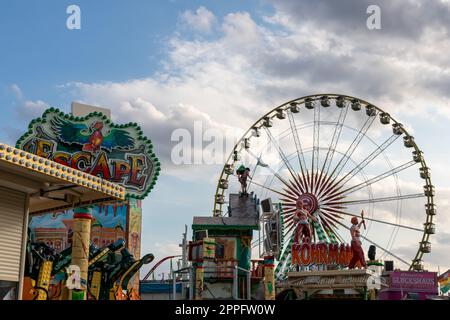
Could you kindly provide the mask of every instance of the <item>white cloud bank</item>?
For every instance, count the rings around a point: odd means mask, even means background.
[[[204,33],[208,33],[212,32],[213,28],[217,24],[217,20],[214,14],[203,6],[200,6],[194,13],[190,10],[185,11],[180,15],[180,19],[182,23],[184,23],[196,31]]]

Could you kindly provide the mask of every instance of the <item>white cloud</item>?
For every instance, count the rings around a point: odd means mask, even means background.
[[[144,79],[127,82],[94,84],[73,83],[68,85],[77,91],[81,100],[90,103],[107,106],[112,109],[113,120],[118,123],[139,122],[145,133],[152,141],[156,152],[161,161],[165,174],[173,175],[183,179],[204,178],[208,181],[210,176],[214,174],[217,169],[198,165],[194,166],[176,166],[172,163],[171,156],[172,148],[179,142],[171,140],[172,133],[178,128],[187,129],[191,135],[190,144],[192,148],[191,152],[193,158],[195,152],[202,152],[202,146],[194,144],[196,140],[201,139],[205,131],[213,129],[226,138],[227,134],[237,135],[239,130],[231,120],[229,125],[220,121],[220,113],[227,109],[225,105],[225,95],[219,90],[215,88],[203,88],[194,82],[189,81],[183,82],[173,79],[166,83],[158,83],[152,79]],[[200,123],[202,128],[198,136],[194,129],[195,123]],[[223,150],[219,150],[223,159]],[[217,104],[211,103],[218,100]]]
[[[21,100],[23,100],[23,94],[21,89],[20,88],[17,84],[12,84],[10,87],[11,91],[12,91],[16,98],[16,99]]]
[[[142,267],[140,271],[140,278],[144,278],[151,268],[162,259],[166,257],[171,256],[181,255],[181,249],[178,244],[170,242],[157,242],[148,247],[144,241],[141,251],[141,255],[152,253],[155,257],[154,261],[149,264]],[[155,278],[160,279],[162,273],[165,273],[165,278],[167,278],[167,275],[170,269],[170,260],[168,260],[160,265],[155,271]],[[179,258],[174,258],[172,261],[173,270],[177,270],[177,262]]]
[[[11,84],[10,88],[15,97],[16,101],[15,109],[18,115],[21,119],[30,121],[35,118],[41,116],[42,114],[49,106],[47,103],[41,100],[27,100],[20,87],[16,84]]]
[[[213,29],[217,21],[217,20],[214,14],[203,6],[201,6],[194,12],[188,10],[182,13],[180,17],[182,22],[186,24],[193,29],[200,32],[205,33],[210,33]]]
[[[41,100],[36,100],[34,101],[28,100],[26,101],[25,101],[17,107],[17,110],[21,116],[33,119],[34,118],[40,116],[49,106],[47,103]]]

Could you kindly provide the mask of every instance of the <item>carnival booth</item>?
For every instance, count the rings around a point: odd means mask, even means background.
[[[436,272],[425,272],[404,271],[397,270],[393,271],[385,272],[385,275],[387,286],[380,291],[379,296],[379,300],[426,300],[439,294],[438,287],[438,278]]]
[[[258,222],[257,199],[253,197],[240,197],[237,193],[230,196],[230,217],[194,217],[192,226],[193,236],[193,241],[189,243],[189,259],[192,263],[194,271],[191,285],[195,284],[195,299],[225,299],[250,297],[253,287],[258,286],[263,274],[257,275],[255,263],[251,262],[251,244],[253,236],[253,231],[259,228]]]
[[[142,211],[141,202],[153,189],[160,171],[159,163],[150,140],[144,136],[142,131],[136,123],[117,125],[111,122],[109,110],[73,103],[72,114],[67,114],[51,107],[41,117],[32,121],[27,131],[17,142],[15,154],[7,155],[9,160],[15,162],[29,170],[41,170],[55,178],[67,179],[83,188],[92,189],[101,194],[112,188],[122,193],[107,202],[98,195],[98,201],[69,184],[53,186],[54,182],[43,182],[48,187],[32,189],[41,197],[30,197],[30,205],[33,209],[26,218],[25,231],[28,235],[27,256],[27,265],[22,267],[20,274],[24,274],[24,285],[18,290],[24,299],[52,300],[63,299],[139,299],[139,268],[153,260],[153,254],[141,255],[141,225]],[[18,178],[16,173],[10,172],[6,181],[13,181]],[[80,225],[79,220],[83,218],[90,221]],[[84,235],[83,241],[76,243],[80,235]],[[80,202],[80,198],[86,198],[86,202]],[[79,257],[82,261],[74,262]],[[56,204],[51,206],[46,203]]]
[[[105,203],[125,199],[125,189],[117,184],[110,183],[77,170],[68,168],[58,163],[4,144],[0,144],[0,279],[0,299],[22,299],[22,291],[24,284],[25,261],[27,248],[27,232],[29,216],[45,212],[52,212],[66,209],[76,206],[81,207],[98,203]]]

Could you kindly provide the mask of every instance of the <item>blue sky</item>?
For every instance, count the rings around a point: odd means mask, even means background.
[[[450,220],[444,213],[450,209],[450,174],[447,168],[450,110],[450,57],[441,53],[450,50],[448,11],[448,1],[434,0],[419,8],[420,1],[405,1],[404,6],[386,1],[375,1],[382,9],[382,30],[369,31],[365,25],[367,1],[308,1],[281,0],[216,1],[16,1],[9,0],[0,2],[0,105],[3,112],[0,118],[0,141],[13,144],[29,123],[50,105],[69,112],[71,102],[75,100],[110,108],[116,123],[138,122],[152,141],[162,164],[162,173],[154,190],[144,202],[143,233],[143,249],[160,257],[177,252],[184,224],[191,225],[193,215],[211,215],[215,182],[221,169],[220,165],[173,166],[170,159],[171,133],[177,128],[186,128],[192,132],[193,122],[200,119],[206,128],[215,128],[223,132],[247,129],[261,115],[285,101],[317,92],[339,92],[360,97],[383,108],[408,125],[427,158],[438,193],[441,216],[437,217],[438,231],[434,243],[436,250],[430,257],[430,266],[450,266],[446,253],[450,248]],[[66,7],[75,3],[81,7],[81,30],[67,30],[66,25]]]
[[[19,1],[3,1],[0,16],[0,32],[3,49],[1,65],[2,73],[1,84],[20,83],[22,88],[31,97],[40,96],[41,89],[72,81],[120,81],[125,79],[145,77],[155,72],[160,66],[160,61],[165,53],[165,41],[176,31],[179,15],[186,10],[206,5],[220,17],[236,9],[253,12],[259,8],[259,1],[151,1],[137,0],[126,2],[101,0],[103,1],[41,1],[37,2]],[[72,4],[80,5],[82,16],[82,29],[77,31],[69,30],[65,27],[67,17],[66,8]],[[61,96],[55,91],[47,93],[47,100],[51,103],[60,104]]]
[[[4,106],[13,104],[15,98],[8,89],[11,84],[19,84],[29,99],[40,99],[45,91],[45,101],[51,105],[67,107],[72,100],[57,86],[72,81],[94,82],[103,81],[122,81],[127,79],[142,78],[157,71],[166,49],[166,41],[176,30],[180,13],[190,8],[196,8],[205,5],[205,1],[162,1],[83,1],[79,2],[67,1],[3,1],[1,5],[0,20],[0,33],[3,51],[0,63],[1,74],[0,83],[2,90],[0,101]],[[249,11],[258,2],[252,1],[210,1],[207,5],[221,16],[237,7]],[[82,17],[82,29],[75,31],[66,29],[66,8],[72,4],[80,5]]]

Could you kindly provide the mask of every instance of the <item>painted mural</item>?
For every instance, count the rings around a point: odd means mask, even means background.
[[[71,246],[71,242],[73,226],[73,210],[69,210],[64,212],[56,214],[49,214],[31,217],[29,224],[32,242],[42,242],[55,249],[58,253]],[[93,207],[93,220],[91,224],[91,242],[98,247],[104,247],[120,239],[126,240],[126,233],[128,204],[118,204]]]

